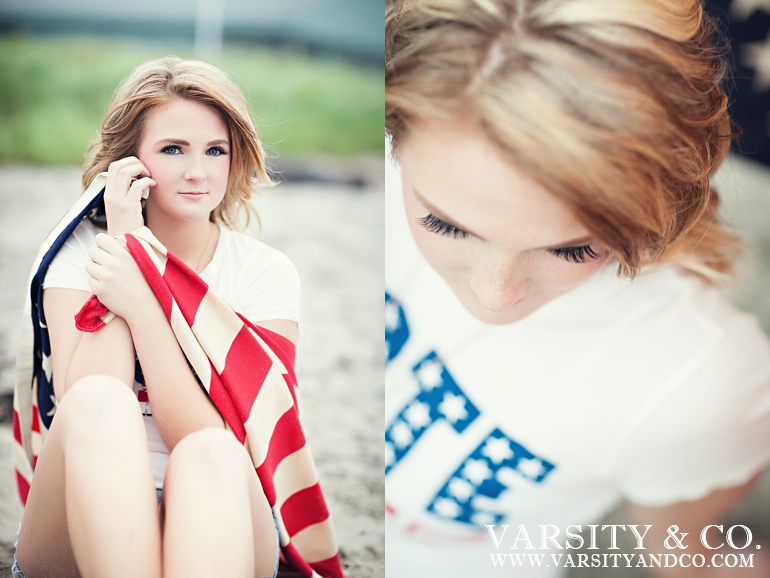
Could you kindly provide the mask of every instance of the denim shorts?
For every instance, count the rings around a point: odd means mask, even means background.
[[[277,539],[275,570],[274,568],[273,578],[276,578],[278,572],[280,559],[280,535],[276,518],[274,518],[274,522],[276,531],[276,541]],[[21,571],[18,564],[16,552],[14,552],[14,561],[11,570],[12,574],[12,578],[26,578],[25,574]],[[162,489],[156,489],[158,505],[160,504],[162,496]],[[21,524],[19,524],[19,531],[17,531],[17,540],[13,547],[16,548],[18,541],[18,534],[20,530]]]

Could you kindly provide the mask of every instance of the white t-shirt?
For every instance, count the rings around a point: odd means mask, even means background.
[[[662,505],[701,497],[716,489],[741,484],[770,461],[770,344],[753,317],[736,310],[713,288],[674,267],[640,276],[635,281],[621,280],[609,269],[515,323],[501,326],[485,325],[465,310],[445,282],[422,258],[407,227],[398,172],[389,168],[386,183],[386,334],[388,361],[386,368],[386,563],[388,578],[491,576],[559,576],[556,567],[493,567],[491,553],[564,553],[569,550],[541,550],[541,525],[557,525],[561,546],[568,526],[594,523],[622,498],[644,505]],[[524,540],[511,549],[522,523],[536,550],[527,550]],[[510,526],[498,549],[485,526],[492,523],[499,539],[503,523]]]
[[[213,258],[200,275],[213,291],[252,322],[282,319],[299,322],[300,287],[298,274],[293,264],[280,252],[246,235],[220,226],[220,235]],[[45,277],[44,288],[64,288],[91,291],[88,282],[89,277],[84,265],[90,261],[87,251],[93,245],[96,235],[105,232],[93,225],[88,219],[84,219],[78,226],[54,259]],[[137,360],[134,387],[144,418],[153,472],[157,488],[162,488],[169,452],[160,435],[154,420],[140,366]]]

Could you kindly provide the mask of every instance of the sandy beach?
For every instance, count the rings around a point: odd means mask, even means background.
[[[253,225],[250,230],[259,239],[285,253],[295,263],[302,281],[302,315],[297,370],[302,396],[303,422],[338,534],[343,564],[349,578],[372,578],[384,576],[383,511],[383,342],[383,262],[382,159],[360,159],[352,163],[358,186],[334,184],[281,184],[254,202],[262,218],[262,230]],[[11,465],[10,393],[13,387],[13,367],[26,280],[39,244],[80,192],[80,171],[76,168],[0,167],[0,384],[0,578],[9,577],[13,543],[20,515],[15,498],[15,480]]]

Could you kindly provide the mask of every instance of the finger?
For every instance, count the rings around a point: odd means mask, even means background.
[[[89,262],[85,264],[85,270],[89,275],[91,280],[92,279],[98,280],[100,276],[101,266],[100,264],[93,262]]]
[[[122,169],[126,166],[140,162],[138,158],[134,156],[130,156],[112,162],[108,165],[107,176],[108,183],[114,183],[121,169]]]
[[[92,245],[88,250],[88,255],[92,262],[99,264],[104,264],[105,260],[109,255],[105,250],[101,248],[96,245]]]
[[[141,162],[137,161],[137,162],[122,167],[118,172],[115,182],[116,191],[124,192],[127,196],[134,179],[142,177],[149,177],[150,174],[146,167]]]
[[[116,239],[106,234],[100,233],[95,238],[95,245],[106,253],[110,255],[114,255],[121,250],[121,246]]]
[[[148,195],[143,194],[146,189],[149,195],[149,188],[156,186],[157,183],[149,177],[143,177],[135,180],[132,183],[129,190],[128,199],[133,201],[142,198],[147,198]]]

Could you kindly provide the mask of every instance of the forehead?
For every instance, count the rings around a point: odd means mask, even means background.
[[[208,140],[228,138],[228,132],[227,125],[219,112],[209,106],[195,101],[179,98],[175,98],[169,102],[158,106],[148,113],[144,129],[144,136],[149,139],[158,138],[184,138],[188,140],[197,136]]]
[[[399,149],[399,154],[405,189],[410,189],[456,224],[491,242],[531,246],[545,246],[556,245],[566,240],[588,235],[588,231],[576,218],[565,204],[518,168],[506,160],[500,151],[473,124],[458,123],[451,125],[417,124]]]

